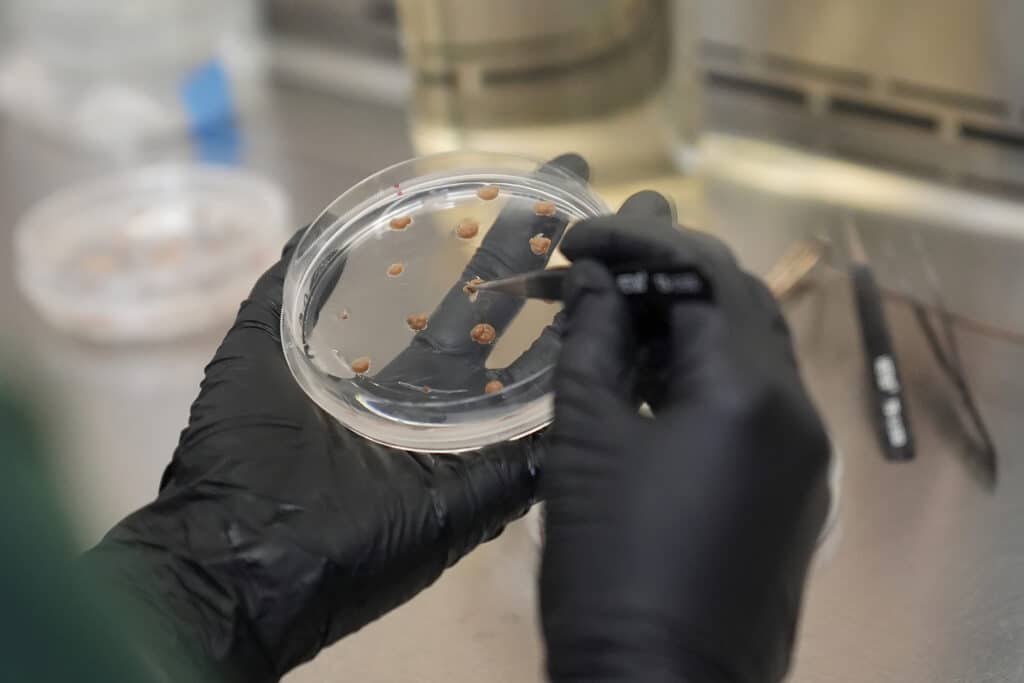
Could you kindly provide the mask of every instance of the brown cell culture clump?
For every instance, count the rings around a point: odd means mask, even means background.
[[[486,394],[490,394],[499,392],[503,390],[504,386],[502,382],[498,380],[491,380],[485,385],[484,390]]]
[[[479,223],[475,220],[470,218],[466,218],[460,221],[455,231],[457,236],[461,239],[468,240],[473,238],[479,233]]]
[[[184,259],[186,248],[185,241],[181,239],[167,241],[150,250],[147,258],[151,264],[158,266],[167,266],[174,265],[180,262]]]
[[[390,228],[393,230],[405,230],[412,222],[412,218],[408,216],[399,216],[390,220]]]
[[[370,368],[371,362],[369,357],[361,357],[354,360],[350,365],[352,371],[357,374],[365,374]]]
[[[400,276],[404,273],[405,269],[404,264],[400,263],[393,263],[388,267],[387,272],[388,277],[392,278],[396,278]]]
[[[554,202],[550,201],[537,201],[534,206],[534,211],[536,215],[543,216],[553,216],[556,214],[557,208]]]
[[[497,336],[495,328],[489,324],[482,323],[476,325],[471,329],[470,334],[471,338],[477,343],[483,345],[487,345],[493,343]]]
[[[477,189],[477,196],[484,201],[488,201],[496,199],[499,194],[499,188],[495,185],[487,185]]]
[[[478,295],[477,286],[484,283],[484,280],[478,277],[475,277],[467,282],[463,289],[464,293],[468,295],[470,302],[476,302]]]
[[[349,319],[350,315],[347,309],[343,309],[337,314],[338,319],[343,321]]]
[[[80,267],[86,274],[95,276],[100,275],[106,275],[115,271],[118,266],[116,259],[110,255],[102,253],[89,255],[80,262]]]
[[[547,254],[550,248],[552,242],[551,239],[542,234],[537,234],[530,238],[529,243],[530,249],[533,254],[539,256],[543,256]]]
[[[407,317],[406,321],[409,328],[417,332],[424,330],[428,327],[428,316],[425,314],[412,314]]]

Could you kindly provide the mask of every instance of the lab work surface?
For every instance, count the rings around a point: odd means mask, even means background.
[[[957,393],[943,376],[907,303],[890,298],[887,309],[917,439],[917,459],[895,465],[882,460],[870,412],[863,356],[848,282],[841,270],[824,268],[785,305],[806,380],[844,457],[839,520],[811,575],[792,680],[798,683],[916,683],[1024,681],[1024,466],[1017,461],[1024,432],[1024,346],[1012,338],[961,325],[956,328],[965,372],[1001,455],[995,486],[977,474]],[[15,288],[10,251],[10,227],[29,204],[62,185],[112,166],[40,141],[0,119],[0,317],[2,366],[36,367],[57,409],[57,471],[83,545],[91,544],[120,517],[153,498],[161,472],[172,453],[206,363],[225,328],[169,346],[95,347],[61,339],[38,319]],[[474,552],[413,601],[340,642],[284,679],[289,683],[359,680],[368,683],[403,681],[519,683],[542,679],[542,651],[537,624],[535,581],[540,556],[525,524],[516,522],[504,535]],[[243,162],[281,183],[291,197],[297,221],[309,221],[346,187],[380,168],[409,156],[403,113],[303,92],[278,89],[244,127]],[[792,224],[822,219],[802,197],[774,198],[768,191],[747,192],[704,179],[684,183],[683,195],[700,200],[698,213],[709,229],[722,231],[746,262],[770,261],[785,250]],[[963,251],[963,268],[984,269]],[[990,303],[1010,309],[1016,304],[1007,290],[1005,300]]]

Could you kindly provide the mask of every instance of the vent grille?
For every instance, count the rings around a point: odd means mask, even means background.
[[[869,102],[843,97],[835,97],[830,100],[829,109],[833,114],[839,116],[859,118],[889,125],[895,125],[914,128],[927,131],[935,131],[939,125],[935,118]]]
[[[963,124],[960,129],[961,137],[968,140],[1024,151],[1024,132],[1018,132],[967,124]]]
[[[948,144],[950,138],[959,143],[993,146],[1016,153],[1024,152],[1024,111],[1020,111],[1009,101],[937,88],[898,79],[888,81],[872,74],[772,53],[754,53],[741,46],[720,41],[704,40],[702,46],[706,81],[710,90],[723,90],[790,106],[807,107],[809,114],[841,120],[882,125],[889,129],[903,128],[934,135]],[[825,106],[810,108],[813,102],[824,102]],[[978,117],[991,120],[991,124],[979,122]]]
[[[806,104],[807,95],[799,89],[780,85],[751,78],[716,72],[707,72],[706,77],[707,83],[712,87],[752,95],[801,106]]]
[[[856,71],[818,64],[785,56],[767,53],[762,56],[761,63],[767,70],[837,85],[844,87],[865,90],[869,87],[871,80],[867,74]]]
[[[894,80],[889,87],[891,93],[895,96],[965,111],[971,111],[982,114],[997,117],[1006,117],[1010,110],[1010,105],[1005,101],[980,97],[968,94],[953,92],[898,80]]]

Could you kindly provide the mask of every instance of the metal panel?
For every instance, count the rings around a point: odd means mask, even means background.
[[[1002,0],[806,0],[703,0],[704,36],[709,40],[743,46],[757,62],[773,56],[788,58],[798,65],[810,65],[812,69],[802,73],[808,83],[819,81],[811,71],[817,66],[861,73],[870,78],[870,90],[884,97],[890,95],[898,82],[946,94],[1010,101],[1019,106],[1024,65],[1024,54],[1019,50],[1018,31],[1024,23],[1024,4]]]
[[[896,3],[879,0],[774,0],[702,0],[703,57],[711,103],[710,127],[783,139],[859,160],[883,164],[906,172],[953,181],[988,192],[1024,194],[1024,53],[1016,44],[1024,19],[1024,4],[1002,0],[902,0]],[[736,97],[762,100],[767,115],[735,121]]]

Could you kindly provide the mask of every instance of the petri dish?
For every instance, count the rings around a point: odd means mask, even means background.
[[[197,332],[229,321],[257,277],[278,258],[280,246],[290,230],[288,201],[277,185],[257,175],[236,169],[198,164],[169,164],[140,168],[78,184],[55,193],[28,211],[15,229],[16,278],[24,294],[50,324],[70,334],[96,342],[153,342]]]
[[[373,441],[396,448],[425,452],[461,452],[524,436],[546,426],[552,419],[551,377],[559,343],[555,324],[561,303],[520,299],[493,292],[474,293],[468,283],[539,270],[564,261],[556,245],[573,221],[608,213],[608,208],[586,183],[587,164],[573,154],[548,163],[509,155],[480,152],[453,152],[417,158],[385,169],[345,192],[314,221],[297,245],[285,279],[281,329],[285,357],[298,383],[315,402],[347,428]]]

